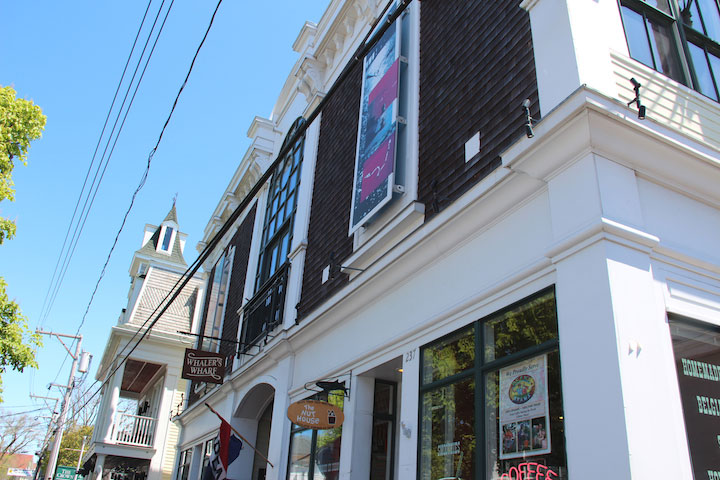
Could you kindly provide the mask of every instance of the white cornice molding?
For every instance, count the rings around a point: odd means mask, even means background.
[[[709,145],[701,143],[674,130],[653,121],[650,116],[644,120],[637,119],[637,113],[620,101],[605,96],[586,87],[581,87],[534,126],[535,136],[531,139],[523,137],[501,154],[504,168],[523,173],[542,181],[547,181],[571,163],[590,151],[634,170],[640,174],[682,193],[716,207],[720,207],[720,151]]]

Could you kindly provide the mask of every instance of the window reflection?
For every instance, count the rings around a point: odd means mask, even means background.
[[[472,378],[428,392],[423,395],[420,478],[424,480],[451,479],[459,478],[468,479],[475,479],[475,453],[476,438],[474,429],[475,417],[474,410],[475,384]]]

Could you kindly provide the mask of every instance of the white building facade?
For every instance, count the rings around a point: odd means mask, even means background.
[[[200,251],[212,246],[203,266],[210,273],[196,348],[227,354],[230,366],[223,385],[191,384],[182,416],[175,479],[198,480],[210,457],[219,422],[207,402],[272,463],[244,447],[227,477],[252,480],[349,479],[720,479],[720,112],[714,67],[720,72],[720,9],[717,2],[574,0],[530,0],[490,6],[487,1],[399,1],[383,35],[367,36],[376,20],[386,18],[385,1],[333,0],[318,25],[306,24],[293,47],[300,55],[269,119],[256,118],[248,132],[253,141],[209,223]],[[293,425],[286,415],[289,404],[313,397],[343,407],[345,419],[341,429],[315,431]],[[379,178],[386,164],[377,159],[379,134],[393,136],[392,173]],[[385,76],[397,67],[396,94],[380,90],[372,75]],[[395,48],[384,71],[372,63]],[[387,113],[390,123],[375,124]]]

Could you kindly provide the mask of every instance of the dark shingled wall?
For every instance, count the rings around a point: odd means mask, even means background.
[[[239,318],[238,311],[242,305],[246,277],[248,266],[256,209],[255,204],[238,229],[230,244],[235,247],[235,251],[229,288],[222,333],[221,338],[234,341],[238,340]],[[237,350],[237,344],[229,342],[221,342],[220,353],[226,356],[228,374],[232,369],[233,363]]]
[[[532,115],[538,117],[537,88],[529,15],[519,7],[520,1],[506,1],[428,0],[421,4],[419,156],[419,198],[426,206],[426,217],[432,216],[456,199],[500,165],[499,154],[524,132],[523,100],[530,97]],[[481,138],[481,153],[469,162],[465,162],[464,143],[479,130]]]
[[[297,307],[299,320],[337,290],[347,283],[347,275],[340,274],[323,284],[321,281],[323,269],[328,265],[331,252],[335,252],[336,258],[343,259],[352,253],[352,237],[348,236],[357,134],[361,85],[362,65],[358,64],[325,107],[322,113],[312,202],[308,236],[308,245],[305,262],[301,300]]]
[[[424,0],[421,7],[419,138],[419,200],[426,205],[426,217],[431,217],[450,204],[500,165],[500,153],[524,133],[523,99],[530,97],[532,114],[538,118],[537,89],[529,16],[519,5],[519,0],[496,2],[473,0]],[[362,66],[358,65],[325,108],[322,115],[301,300],[297,307],[300,320],[348,282],[346,276],[340,274],[325,284],[321,283],[322,270],[328,265],[331,252],[340,260],[352,254],[352,240],[348,235],[361,83]],[[481,153],[469,162],[464,161],[464,144],[477,131],[481,132]]]
[[[254,205],[232,239],[230,245],[235,246],[235,253],[232,266],[231,275],[222,333],[221,338],[236,341],[237,337],[239,318],[236,311],[241,307],[247,270],[256,210],[256,205]],[[227,357],[227,365],[226,374],[231,371],[237,348],[236,343],[222,342],[219,351]],[[192,381],[188,398],[188,406],[195,404],[211,385],[207,386],[196,393],[195,388],[198,382]],[[210,295],[206,284],[205,299],[200,333],[204,331]],[[208,283],[214,278],[215,266],[208,277]]]

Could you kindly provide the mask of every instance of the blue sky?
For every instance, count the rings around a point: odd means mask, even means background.
[[[148,2],[135,0],[120,2],[80,0],[69,2],[0,0],[3,34],[0,40],[0,86],[12,85],[21,97],[33,100],[49,118],[43,137],[31,146],[28,167],[15,167],[16,202],[0,202],[0,215],[17,221],[17,236],[0,247],[0,274],[9,283],[8,294],[20,304],[33,329],[39,325],[41,311],[65,235],[115,90]],[[229,180],[247,148],[247,130],[254,116],[267,117],[298,55],[291,47],[305,21],[318,22],[330,0],[224,1],[152,163],[149,176],[136,201],[82,328],[83,348],[94,355],[92,376],[101,356],[109,330],[127,302],[129,283],[128,269],[133,252],[139,248],[145,223],[161,223],[176,196],[180,229],[189,234],[185,255],[189,264],[197,257],[196,245]],[[216,1],[179,0],[175,1],[108,167],[61,288],[42,329],[75,334],[130,200],[215,7]],[[71,364],[58,340],[48,337],[38,355],[39,370],[3,373],[4,408],[16,412],[37,409],[42,403],[30,399],[28,394],[61,397],[59,389],[45,390],[49,382],[66,384]],[[150,7],[153,18],[162,0],[153,0]]]

